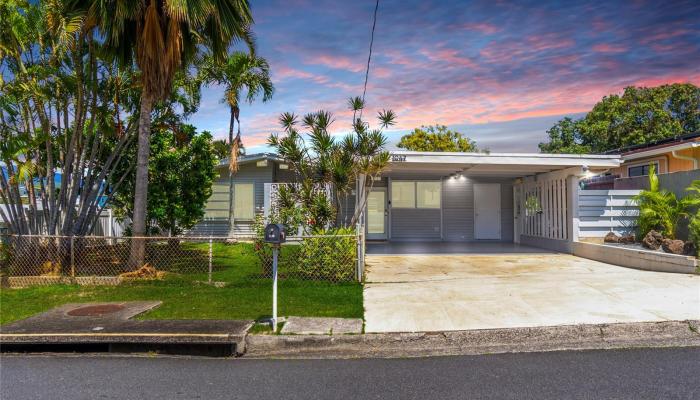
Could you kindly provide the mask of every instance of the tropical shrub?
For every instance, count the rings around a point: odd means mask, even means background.
[[[298,243],[288,243],[281,246],[278,262],[279,275],[283,278],[293,278],[315,280],[324,280],[336,282],[354,280],[355,268],[357,258],[355,232],[352,228],[328,229],[315,230],[314,235],[308,236]],[[259,261],[263,277],[270,277],[272,273],[272,245],[263,241],[265,221],[262,216],[257,216],[255,223],[255,230],[254,249]]]
[[[688,217],[688,210],[697,203],[697,196],[688,196],[678,200],[675,194],[665,189],[660,189],[658,177],[656,173],[654,164],[651,164],[649,174],[649,190],[642,191],[634,198],[639,208],[639,215],[637,222],[639,236],[642,237],[652,230],[655,230],[660,233],[666,238],[675,239],[678,225],[680,221]]]
[[[388,167],[390,154],[384,148],[388,140],[382,130],[394,125],[396,114],[390,110],[383,110],[377,113],[379,129],[371,129],[368,123],[362,120],[362,112],[365,106],[363,98],[358,97],[349,99],[348,104],[353,116],[350,133],[339,140],[329,131],[334,118],[331,113],[323,110],[307,114],[301,120],[301,128],[308,129],[306,133],[301,132],[299,118],[294,113],[283,113],[279,119],[284,131],[284,135],[272,134],[268,140],[268,145],[288,163],[297,183],[304,191],[317,185],[332,185],[333,195],[327,200],[331,203],[328,207],[318,197],[313,208],[318,217],[325,219],[333,217],[334,221],[328,221],[337,226],[353,226],[357,223],[366,204],[369,193],[383,171]],[[342,218],[336,211],[348,203],[354,189],[355,211],[351,218]],[[314,225],[318,228],[327,228],[315,218]]]
[[[339,228],[338,229],[317,231],[317,235],[305,238],[299,249],[297,265],[299,276],[308,279],[336,281],[348,281],[354,278],[357,255],[357,246],[353,228]]]
[[[689,227],[688,225],[689,240],[692,241],[697,252],[700,252],[700,210],[697,208],[700,204],[700,180],[696,180],[685,190],[691,193],[688,197],[688,201],[689,207],[692,207],[695,211],[690,217]]]
[[[270,213],[270,221],[283,224],[288,232],[296,232],[300,227],[305,234],[312,234],[319,230],[325,229],[335,221],[336,215],[336,209],[325,190],[317,184],[309,180],[305,180],[297,184],[281,186],[278,191],[276,201]]]
[[[699,213],[694,214],[691,219],[688,228],[689,235],[689,239],[694,245],[696,252],[700,252],[700,211]],[[695,255],[698,256],[698,254]]]

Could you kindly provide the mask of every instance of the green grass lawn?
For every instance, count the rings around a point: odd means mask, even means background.
[[[0,325],[27,317],[65,303],[76,302],[154,300],[163,301],[161,306],[139,317],[143,319],[261,319],[269,316],[271,312],[272,296],[271,280],[260,277],[261,269],[251,244],[228,245],[221,243],[214,243],[213,260],[214,267],[213,280],[227,282],[227,287],[219,288],[196,282],[207,280],[206,274],[172,275],[160,281],[140,281],[125,283],[115,287],[99,286],[58,285],[17,289],[0,289]],[[357,282],[337,283],[284,279],[279,282],[279,315],[345,317],[363,318],[362,286]],[[206,250],[206,244],[194,245],[184,244],[195,249]]]

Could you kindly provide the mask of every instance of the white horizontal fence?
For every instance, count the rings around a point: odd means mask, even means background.
[[[611,231],[619,235],[633,233],[636,228],[636,220],[640,212],[633,199],[635,195],[639,194],[640,190],[579,190],[578,201],[579,223],[579,238],[598,238],[603,237]]]

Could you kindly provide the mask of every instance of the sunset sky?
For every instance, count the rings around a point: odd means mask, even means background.
[[[498,1],[380,1],[366,101],[366,115],[374,116],[379,108],[393,109],[398,115],[398,125],[388,133],[393,146],[402,134],[420,125],[439,123],[457,129],[476,140],[479,145],[496,152],[533,152],[546,137],[545,130],[564,116],[581,116],[604,95],[621,92],[626,85],[652,86],[675,82],[690,82],[700,86],[700,1]],[[285,110],[302,115],[322,108],[335,113],[334,132],[348,131],[350,116],[346,109],[347,97],[361,95],[375,0],[332,1],[278,0],[252,2],[259,54],[270,61],[276,92],[271,102],[243,106],[241,114],[243,141],[249,153],[265,150],[264,143],[270,133],[280,131],[276,118]],[[229,113],[220,100],[223,90],[214,86],[204,90],[200,111],[189,121],[202,130],[209,130],[220,139],[227,135]]]

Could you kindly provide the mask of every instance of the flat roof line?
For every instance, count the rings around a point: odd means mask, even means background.
[[[489,153],[467,152],[427,152],[400,150],[396,150],[394,151],[390,151],[390,154],[426,156],[459,156],[482,157],[486,158],[507,157],[529,158],[533,157],[546,159],[549,158],[567,158],[590,159],[621,159],[620,155],[579,154],[561,154],[539,153]]]

